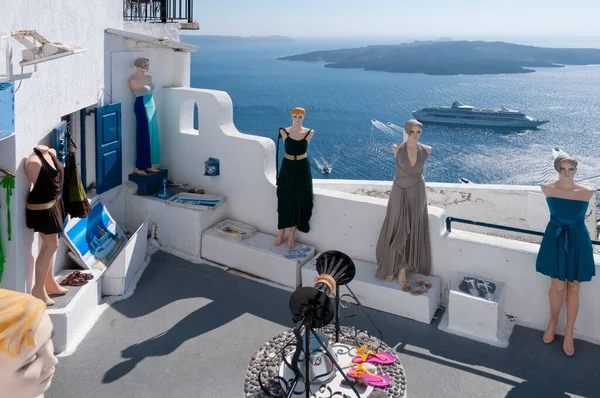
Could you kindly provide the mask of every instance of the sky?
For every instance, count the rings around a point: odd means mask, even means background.
[[[425,38],[440,37],[467,38],[508,37],[514,36],[553,37],[600,36],[600,0],[416,0],[412,1],[400,0],[306,0],[300,1],[278,0],[194,0],[194,12],[196,21],[200,24],[199,34],[216,35],[251,36],[280,35],[297,38],[304,37],[402,37]]]

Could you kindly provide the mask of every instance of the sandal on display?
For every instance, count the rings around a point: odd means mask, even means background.
[[[395,356],[388,352],[376,353],[372,351],[367,351],[368,346],[366,345],[356,349],[356,356],[353,357],[352,362],[356,364],[360,364],[365,362],[377,364],[391,364],[395,362]]]
[[[371,373],[365,366],[364,364],[356,364],[356,368],[351,366],[347,374],[348,376],[357,379],[361,377],[365,379],[370,386],[377,387],[385,388],[391,384],[391,380],[389,377],[384,375]]]
[[[82,286],[88,283],[89,282],[85,278],[78,275],[77,272],[73,272],[68,276],[61,282],[60,281],[60,285],[73,286]]]
[[[432,286],[431,282],[428,280],[419,279],[415,279],[407,283],[407,285],[401,291],[409,293],[414,296],[418,296],[426,293]]]
[[[88,281],[93,279],[94,278],[92,274],[80,272],[81,271],[76,271],[72,273],[74,274],[79,278],[83,279],[88,280]]]
[[[477,280],[477,285],[480,291],[484,294],[484,298],[490,301],[494,301],[494,294],[490,291],[491,287],[489,283],[485,281],[481,280]]]
[[[469,278],[465,277],[464,280],[467,284],[469,294],[473,295],[471,296],[479,297],[481,296],[480,292],[477,288],[475,284],[476,282],[474,278]]]

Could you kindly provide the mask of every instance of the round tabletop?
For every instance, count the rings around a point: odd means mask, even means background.
[[[278,378],[281,364],[281,355],[282,349],[287,356],[294,352],[296,339],[291,329],[279,334],[264,344],[253,356],[247,369],[244,387],[245,398],[268,398],[274,396],[284,396],[284,390]],[[350,327],[341,326],[339,342],[345,344],[356,347],[368,344],[369,348],[377,352],[388,352],[396,355],[396,361],[392,364],[385,365],[373,364],[377,369],[377,373],[383,374],[391,378],[391,384],[385,388],[376,388],[366,397],[362,393],[366,389],[357,387],[357,391],[361,394],[361,398],[405,398],[407,394],[406,379],[404,369],[397,354],[389,346],[379,339]],[[330,325],[318,330],[327,336],[332,344],[335,340],[335,327]],[[261,384],[270,391],[272,395],[266,394],[261,388]],[[328,393],[315,395],[317,397],[329,397]],[[313,384],[313,392],[317,391],[320,386]],[[350,398],[355,398],[354,394],[350,394]],[[302,398],[305,395],[294,395]]]

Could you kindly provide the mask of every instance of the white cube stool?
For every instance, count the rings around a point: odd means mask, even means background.
[[[471,274],[459,273],[452,281],[448,305],[438,329],[454,334],[499,347],[508,347],[510,337],[514,324],[506,319],[505,308],[505,301],[506,283]],[[465,277],[487,282],[494,288],[492,301],[484,297],[485,290],[480,288],[481,296],[477,297],[470,294],[466,285],[463,281]]]

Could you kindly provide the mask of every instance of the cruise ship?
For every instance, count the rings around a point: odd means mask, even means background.
[[[417,120],[423,123],[437,123],[474,126],[497,127],[530,128],[536,128],[550,121],[546,120],[538,120],[534,119],[522,112],[505,108],[497,109],[477,109],[472,106],[456,101],[449,107],[427,107],[417,110],[412,113]]]

